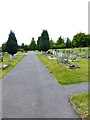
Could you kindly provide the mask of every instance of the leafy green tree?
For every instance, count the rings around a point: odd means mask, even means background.
[[[78,33],[73,37],[72,43],[73,47],[87,47],[87,41],[88,43],[87,35],[84,33],[80,33],[82,32]]]
[[[30,46],[29,45],[30,50],[36,50],[36,43],[34,39],[34,36],[31,41]]]
[[[50,43],[50,49],[53,49],[55,46],[55,44],[53,40],[51,38]]]
[[[64,43],[64,39],[60,36],[56,42],[56,45],[59,45]]]
[[[68,37],[66,41],[66,46],[67,48],[71,48],[72,47],[72,43],[70,39]]]
[[[18,49],[17,38],[16,40],[15,33],[12,31],[11,30],[8,38],[6,46],[7,44],[7,52],[10,54],[15,55],[13,54],[17,53]]]
[[[42,34],[41,35],[40,42],[40,46],[41,50],[45,51],[45,52],[49,50],[50,46],[49,35],[47,30],[43,30]]]
[[[64,39],[60,36],[56,42],[56,45],[57,49],[64,48],[65,48],[65,44]]]
[[[2,44],[2,52],[6,52],[7,50],[6,51],[7,47],[6,42]]]

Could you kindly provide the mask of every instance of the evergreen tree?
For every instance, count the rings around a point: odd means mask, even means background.
[[[45,52],[49,50],[50,46],[49,38],[48,31],[47,30],[43,30],[42,34],[41,35],[40,42],[40,46],[41,50],[45,51]]]
[[[41,36],[39,36],[37,42],[37,50],[41,51],[42,49],[42,45]]]
[[[17,53],[18,49],[17,38],[16,40],[15,33],[12,31],[11,30],[7,41],[7,52],[10,54],[15,55],[13,54]]]
[[[30,46],[30,50],[36,50],[36,43],[34,39],[34,37],[32,38],[29,48]]]

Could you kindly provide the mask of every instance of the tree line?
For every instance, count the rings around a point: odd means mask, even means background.
[[[11,30],[9,35],[8,38],[7,42],[3,43],[2,46],[2,52],[6,52],[6,51],[11,54],[14,55],[18,50],[23,52],[24,51],[32,50],[45,51],[45,52],[49,50],[50,49],[56,49],[67,48],[82,47],[88,47],[90,44],[90,34],[81,33],[81,32],[76,34],[75,36],[74,34],[72,41],[67,37],[66,41],[65,42],[64,37],[63,39],[61,35],[55,43],[54,40],[49,38],[49,35],[47,30],[43,30],[41,34],[38,38],[37,43],[36,42],[34,38],[34,36],[32,39],[29,45],[26,45],[23,43],[20,45],[19,46],[14,32]]]

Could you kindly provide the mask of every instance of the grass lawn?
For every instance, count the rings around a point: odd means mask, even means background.
[[[82,82],[87,82],[88,80],[88,59],[84,58],[78,58],[80,62],[76,62],[76,64],[80,66],[80,69],[69,69],[64,66],[63,65],[62,63],[58,64],[57,63],[56,61],[51,60],[47,57],[44,55],[39,54],[37,55],[41,61],[48,69],[53,76],[56,80],[58,82],[62,84],[74,84]]]
[[[4,64],[2,65],[6,64],[10,64],[10,66],[4,70],[2,69],[0,69],[0,79],[4,77],[16,64],[22,60],[23,57],[24,59],[25,54],[19,55],[17,53],[16,58],[15,60],[14,57],[12,62],[9,62],[9,54],[8,53],[4,55],[3,58],[3,62],[0,64]]]
[[[81,118],[86,118],[90,115],[87,114],[89,113],[88,110],[88,98],[90,98],[90,93],[88,94],[79,94],[71,96],[70,100],[73,107],[79,115]]]

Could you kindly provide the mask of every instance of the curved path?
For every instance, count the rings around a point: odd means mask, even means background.
[[[69,101],[70,95],[78,93],[86,93],[88,90],[88,84],[86,83],[82,83],[74,85],[62,85],[58,84],[46,68],[40,61],[34,52],[29,52],[24,59],[19,63],[3,78],[2,83],[2,117],[5,118],[79,118],[75,111],[72,107]]]

